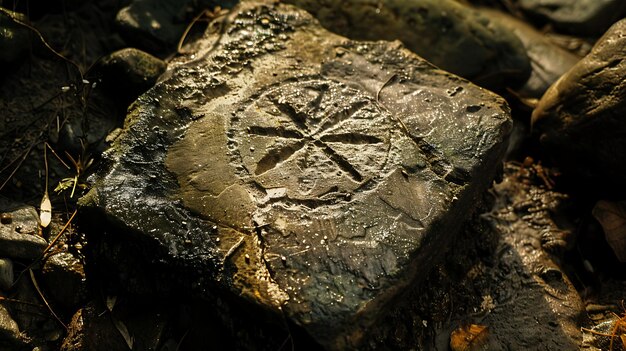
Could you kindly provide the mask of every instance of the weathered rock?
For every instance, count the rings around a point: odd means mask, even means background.
[[[30,206],[25,206],[9,211],[5,211],[5,213],[10,213],[12,219],[9,224],[0,224],[0,257],[7,257],[19,259],[34,259],[40,256],[47,245],[46,240],[39,236],[39,217],[36,210]]]
[[[530,14],[545,18],[562,31],[585,35],[600,35],[616,21],[622,17],[626,10],[626,3],[620,0],[518,0],[518,5],[525,11]]]
[[[480,207],[484,214],[476,213],[464,226],[464,230],[446,254],[446,260],[433,271],[424,283],[411,289],[404,300],[370,333],[366,350],[431,350],[449,350],[452,332],[458,328],[466,328],[472,325],[486,327],[482,340],[484,345],[471,344],[474,350],[520,350],[529,348],[544,350],[576,350],[581,338],[580,328],[584,311],[580,296],[558,263],[562,259],[565,247],[573,244],[572,228],[576,227],[564,217],[561,209],[573,203],[566,195],[546,189],[537,175],[513,164],[505,164],[504,179],[490,191],[493,200],[484,202]],[[460,347],[451,350],[464,350]]]
[[[363,40],[400,40],[410,49],[442,69],[467,78],[480,85],[494,87],[504,85],[511,86],[526,81],[530,72],[530,63],[523,46],[519,39],[505,27],[485,16],[477,10],[451,0],[424,0],[417,2],[398,0],[337,0],[288,0],[287,2],[303,8],[315,15],[326,28],[352,39]]]
[[[518,36],[526,49],[530,61],[531,69],[530,77],[522,87],[516,90],[522,97],[540,98],[548,88],[574,65],[581,59],[579,57],[563,49],[555,44],[547,37],[528,24],[502,12],[485,8],[480,10],[492,20],[507,28]]]
[[[623,117],[626,113],[626,59],[626,19],[614,24],[596,44],[589,55],[585,57],[548,89],[533,112],[532,119],[534,127],[541,135],[541,142],[554,157],[555,162],[565,170],[582,178],[592,178],[593,182],[587,181],[589,187],[596,189],[609,189],[616,196],[615,190],[623,189],[623,176],[626,172],[626,165],[623,161],[623,157],[626,153],[626,121]]]
[[[46,288],[45,290],[56,306],[60,306],[70,311],[75,311],[86,298],[86,278],[83,265],[75,256],[68,252],[63,252],[47,257],[42,269],[42,282]]]
[[[13,264],[11,260],[4,258],[0,258],[0,290],[7,290],[13,285],[14,279]]]
[[[0,8],[0,64],[5,65],[5,64],[14,62],[24,55],[27,52],[30,45],[29,34],[29,30],[25,27],[16,23],[16,21],[27,23],[29,22],[25,15],[2,8]]]
[[[113,93],[121,98],[132,101],[155,84],[160,75],[164,73],[167,67],[167,63],[160,59],[140,50],[133,48],[127,48],[112,53],[104,58],[99,63],[98,68],[103,76],[103,83],[108,86]]]
[[[116,17],[116,23],[125,39],[135,46],[154,52],[160,52],[166,47],[173,47],[183,33],[185,26],[180,19],[176,19],[185,4],[176,5],[176,1],[167,1],[163,2],[163,6],[157,6],[157,1],[143,0],[134,1],[128,6],[119,11]]]
[[[175,47],[189,23],[188,11],[195,11],[212,8],[216,5],[231,6],[236,2],[232,0],[221,1],[205,0],[196,1],[190,0],[133,0],[130,5],[120,10],[116,17],[116,23],[127,40],[135,46],[158,54]]]
[[[433,66],[396,43],[352,41],[327,32],[308,14],[285,4],[244,2],[229,15],[223,33],[211,34],[201,42],[191,60],[171,64],[164,79],[136,101],[127,118],[126,127],[107,156],[112,166],[97,176],[92,191],[82,200],[84,213],[104,214],[109,221],[106,235],[92,237],[91,242],[122,235],[126,241],[141,240],[157,247],[141,253],[169,263],[184,272],[195,271],[200,290],[216,286],[299,324],[326,347],[339,348],[357,343],[365,329],[378,319],[386,307],[410,282],[420,278],[432,267],[474,206],[475,197],[490,184],[505,148],[511,122],[503,99]]]

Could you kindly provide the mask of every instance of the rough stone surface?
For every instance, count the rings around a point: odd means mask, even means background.
[[[595,189],[615,188],[610,191],[623,189],[623,176],[626,172],[626,165],[623,161],[623,156],[626,152],[626,121],[623,117],[626,113],[626,59],[626,19],[614,24],[596,44],[591,52],[548,89],[533,112],[532,119],[534,127],[541,135],[541,141],[547,151],[552,153],[556,162],[567,171],[584,178],[596,179],[588,185]]]
[[[519,39],[508,29],[472,8],[451,0],[424,0],[417,2],[398,0],[322,0],[286,0],[312,13],[320,20],[321,24],[332,31],[356,40],[400,40],[411,50],[441,68],[469,79],[482,86],[496,87],[503,85],[511,86],[526,81],[530,72],[530,64],[524,48]]]
[[[622,17],[626,12],[626,3],[622,0],[518,0],[519,6],[525,11],[530,14],[539,16],[547,19],[561,30],[578,34],[589,35],[600,35],[613,23]]]
[[[427,272],[456,233],[474,205],[475,198],[490,184],[505,148],[511,124],[506,105],[498,96],[432,66],[397,43],[352,41],[327,32],[307,13],[284,4],[244,2],[227,17],[222,33],[211,34],[197,45],[198,52],[173,64],[158,85],[140,98],[131,108],[125,128],[107,155],[111,167],[94,178],[94,188],[82,201],[85,213],[104,214],[114,228],[97,240],[123,232],[127,240],[147,240],[158,247],[149,253],[155,259],[197,272],[199,290],[218,287],[297,323],[328,348],[341,348],[359,342],[366,327],[374,323],[403,288]]]
[[[53,299],[55,306],[60,306],[70,311],[75,311],[86,299],[86,278],[83,265],[75,256],[68,252],[63,252],[47,257],[42,269],[42,280],[49,298]]]
[[[5,224],[0,224],[0,257],[6,257],[18,259],[34,259],[40,256],[47,245],[46,240],[39,236],[39,217],[35,209],[29,206],[25,206],[9,211],[5,211],[5,213],[10,213],[12,219],[11,223]]]
[[[514,17],[499,11],[486,9],[480,9],[484,14],[494,21],[507,28],[518,36],[526,49],[527,54],[530,60],[531,70],[530,76],[524,85],[516,90],[522,97],[540,98],[550,86],[580,60],[579,57],[563,49],[555,44],[548,38],[533,27],[524,22],[519,20]]]

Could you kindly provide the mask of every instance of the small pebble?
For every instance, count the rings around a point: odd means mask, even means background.
[[[3,224],[11,224],[12,222],[12,214],[10,213],[4,213],[0,214],[0,222]]]

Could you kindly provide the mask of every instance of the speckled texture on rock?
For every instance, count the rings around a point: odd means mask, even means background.
[[[325,31],[309,14],[288,5],[245,1],[230,14],[221,33],[210,34],[196,46],[197,52],[172,63],[159,84],[132,105],[126,125],[107,156],[112,167],[95,178],[95,186],[82,203],[133,233],[159,243],[161,258],[205,272],[201,285],[222,287],[275,313],[283,313],[328,348],[343,348],[358,343],[367,327],[375,322],[402,289],[429,270],[451,240],[474,205],[475,197],[490,184],[505,148],[511,124],[507,105],[497,96],[433,66],[395,42],[355,42]]]
[[[626,165],[623,161],[623,156],[626,152],[626,118],[626,80],[626,59],[626,20],[622,20],[611,27],[603,37],[599,39],[591,52],[548,89],[533,112],[532,119],[535,128],[541,135],[541,141],[548,152],[552,153],[556,162],[567,171],[584,179],[595,179],[587,184],[593,188],[610,189],[611,193],[623,188],[623,177],[626,172]]]

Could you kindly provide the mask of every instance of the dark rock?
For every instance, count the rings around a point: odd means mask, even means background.
[[[232,0],[220,1],[202,0],[198,1],[188,0],[183,1],[177,0],[133,0],[130,5],[120,10],[116,17],[116,23],[127,41],[135,46],[153,53],[162,53],[174,48],[179,41],[191,19],[196,14],[192,13],[190,18],[188,11],[192,12],[213,7],[219,4],[223,6],[231,6],[236,2]]]
[[[0,224],[11,224],[12,222],[12,214],[10,213],[2,213],[0,216]]]
[[[506,104],[498,96],[438,69],[396,43],[352,41],[327,32],[308,14],[285,4],[245,2],[228,15],[223,33],[210,34],[197,45],[198,52],[171,65],[164,79],[132,105],[125,128],[107,155],[111,167],[94,178],[94,187],[83,200],[83,214],[106,215],[106,233],[90,236],[90,244],[122,236],[126,242],[143,241],[147,245],[135,253],[177,268],[179,278],[192,271],[196,279],[176,286],[199,291],[230,291],[235,296],[300,325],[327,348],[353,347],[406,285],[422,277],[433,266],[473,208],[475,199],[491,182],[504,151],[511,124]]]
[[[39,221],[39,217],[36,210],[33,207],[25,206],[9,211],[5,213],[11,213],[12,220],[10,224],[0,224],[0,257],[8,257],[18,259],[34,259],[40,257],[47,245],[47,241],[37,234],[40,232]]]
[[[132,48],[127,48],[115,52],[107,56],[100,61],[98,67],[103,77],[102,81],[114,94],[122,99],[126,100],[130,103],[155,84],[160,75],[164,73],[167,67],[167,63],[160,59],[140,50]]]
[[[592,211],[593,215],[602,226],[604,231],[606,240],[620,262],[626,262],[626,201],[615,202],[602,200],[597,202]]]
[[[73,312],[86,300],[86,278],[83,265],[75,256],[68,252],[62,252],[48,257],[45,261],[42,270],[42,286],[44,286],[48,295],[56,305]]]
[[[324,0],[287,0],[291,3],[303,8],[316,16],[323,26],[339,34],[358,40],[400,40],[409,49],[441,68],[471,80],[481,86],[498,87],[504,85],[511,86],[526,81],[530,72],[530,63],[523,46],[519,39],[508,29],[472,8],[451,0],[425,0],[417,2],[398,0],[375,1],[371,0]]]
[[[158,350],[158,346],[162,343],[163,335],[166,325],[167,316],[158,305],[152,304],[148,306],[140,302],[134,301],[132,305],[123,303],[112,307],[112,311],[98,303],[91,302],[74,314],[68,328],[68,333],[61,346],[61,351],[96,351],[119,350]],[[129,341],[133,347],[128,346]]]
[[[14,279],[13,264],[11,260],[4,258],[0,258],[0,289],[5,291],[9,289],[13,285]]]
[[[154,1],[145,1],[133,1],[131,5],[120,10],[116,17],[116,23],[119,28],[122,35],[127,41],[133,45],[152,52],[161,52],[165,46],[173,47],[184,30],[184,24],[181,23],[175,24],[173,19],[181,8],[172,1],[165,2],[167,6],[155,9]]]
[[[27,272],[17,279],[11,292],[12,303],[5,305],[18,325],[24,338],[33,344],[29,350],[32,350],[32,346],[43,344],[47,342],[56,342],[60,341],[64,333],[64,326],[51,314],[49,310],[43,303],[39,294],[33,285],[29,272]],[[40,282],[39,277],[36,271],[33,271],[35,277],[35,281]],[[52,309],[60,313],[55,305],[50,305]],[[41,293],[46,294],[45,290]]]
[[[24,342],[21,337],[19,328],[17,324],[13,319],[5,307],[0,303],[0,349],[5,350],[19,350],[24,346]]]
[[[82,351],[86,350],[84,342],[84,330],[85,326],[84,322],[83,315],[87,309],[93,310],[93,306],[87,306],[80,309],[73,315],[68,327],[67,335],[64,338],[60,348],[61,351]]]
[[[601,1],[593,0],[517,0],[518,5],[529,14],[545,18],[559,29],[566,32],[584,35],[600,35],[619,19],[626,13],[626,3],[622,0],[605,0]]]
[[[585,57],[548,89],[533,112],[532,121],[535,129],[541,134],[540,139],[546,150],[552,154],[555,162],[566,172],[577,175],[591,189],[599,189],[608,190],[612,196],[626,195],[623,191],[623,176],[626,172],[626,165],[623,161],[623,157],[626,153],[626,124],[624,118],[626,111],[626,59],[626,19],[614,24],[596,44],[589,55]]]
[[[29,29],[24,26],[17,23],[17,21],[26,23],[30,23],[24,14],[11,11],[4,8],[0,8],[0,64],[4,66],[8,63],[12,63],[18,60],[29,50],[30,44],[30,37]]]
[[[520,88],[515,90],[523,97],[540,98],[549,87],[575,64],[581,59],[579,57],[563,49],[555,44],[542,33],[526,23],[500,11],[485,9],[480,10],[492,20],[507,28],[519,37],[527,51],[531,66],[531,73],[527,82]]]

